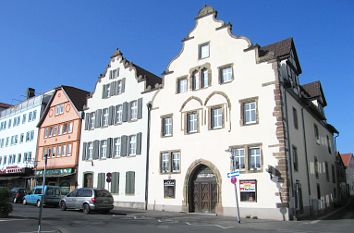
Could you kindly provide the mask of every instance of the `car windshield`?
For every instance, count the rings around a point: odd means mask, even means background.
[[[46,195],[60,195],[60,189],[58,188],[48,187],[46,191]]]
[[[95,190],[95,196],[98,197],[112,197],[112,195],[106,190]]]

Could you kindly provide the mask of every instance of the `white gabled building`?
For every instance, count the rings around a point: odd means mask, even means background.
[[[113,194],[116,206],[121,206],[139,208],[145,208],[146,190],[147,143],[148,137],[149,103],[152,99],[161,81],[159,77],[130,62],[123,57],[121,52],[118,49],[113,55],[104,74],[99,77],[95,89],[90,98],[87,99],[87,106],[85,112],[84,126],[82,127],[80,151],[82,155],[79,162],[79,168],[78,181],[79,187],[89,187],[106,188]],[[107,174],[111,173],[111,183],[106,182]]]
[[[234,188],[226,174],[235,169],[241,171],[237,181],[241,217],[253,217],[285,220],[312,214],[331,206],[335,200],[336,187],[333,169],[335,158],[333,139],[334,127],[327,124],[322,110],[326,103],[320,86],[300,85],[297,78],[301,71],[294,44],[291,38],[263,47],[252,43],[247,38],[233,35],[231,31],[231,25],[216,19],[217,12],[208,5],[200,10],[196,19],[196,25],[183,41],[183,48],[176,58],[171,61],[163,75],[163,87],[159,90],[152,102],[151,121],[151,139],[148,208],[156,210],[198,212],[213,212],[217,214],[236,216],[236,205]]]
[[[44,94],[38,96],[34,96],[34,89],[29,88],[27,94],[27,99],[16,105],[10,107],[4,110],[0,111],[0,186],[11,188],[14,187],[23,187],[30,189],[32,185],[33,175],[33,168],[36,164],[35,162],[38,132],[37,125],[43,111],[50,99],[54,91],[49,91]]]

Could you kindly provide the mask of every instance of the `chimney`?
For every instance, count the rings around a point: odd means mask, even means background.
[[[26,97],[27,99],[31,98],[35,96],[35,89],[33,88],[27,88],[27,93]]]

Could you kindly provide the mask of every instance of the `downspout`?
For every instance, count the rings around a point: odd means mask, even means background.
[[[282,100],[282,102],[285,108],[286,127],[287,145],[288,143],[288,152],[289,156],[287,162],[288,160],[289,173],[290,179],[289,192],[289,194],[291,189],[291,198],[295,197],[294,196],[293,185],[293,178],[291,154],[290,136],[289,131],[288,111],[287,102],[287,90],[285,86],[284,88],[284,104]],[[294,215],[294,214],[289,211],[289,216],[289,220],[292,220]],[[290,198],[289,206],[289,210],[290,210],[291,206],[290,207],[291,200]],[[286,153],[286,149],[285,147],[285,151]],[[280,89],[281,91],[281,88]]]
[[[152,106],[151,103],[149,103],[147,104],[148,112],[148,120],[147,124],[148,128],[147,129],[147,138],[146,155],[146,162],[145,187],[145,210],[149,209],[148,208],[148,193],[149,175],[149,160],[150,142],[150,133],[151,115],[151,110]]]
[[[305,128],[304,113],[303,109],[305,108],[303,106],[301,109],[302,122],[303,132],[304,147],[305,153],[306,164],[307,178],[308,187],[309,203],[310,208],[311,206],[311,187],[310,183],[309,168],[308,153],[307,148],[307,144]]]

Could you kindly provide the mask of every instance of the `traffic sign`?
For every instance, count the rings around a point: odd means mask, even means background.
[[[106,182],[110,183],[112,179],[112,173],[108,172],[106,175]]]
[[[232,177],[231,179],[231,183],[234,184],[236,184],[237,180],[237,178],[236,177]]]
[[[237,171],[234,171],[227,173],[227,177],[230,178],[239,176],[240,174],[239,170],[235,170]]]

